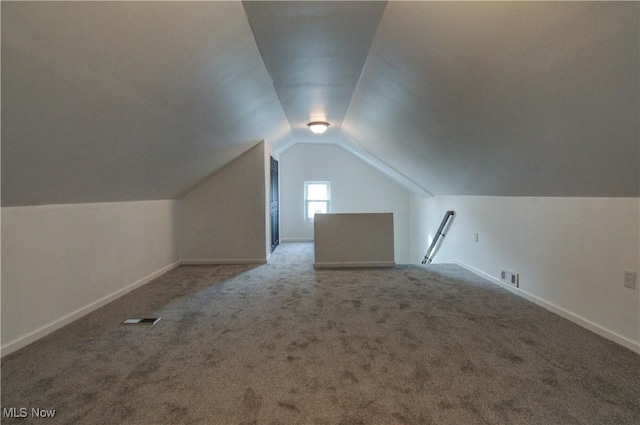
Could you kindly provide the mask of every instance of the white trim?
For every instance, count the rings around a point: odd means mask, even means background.
[[[71,207],[84,207],[107,206],[125,203],[129,204],[140,203],[147,203],[168,202],[177,203],[181,201],[178,199],[159,199],[155,200],[151,199],[151,200],[120,201],[95,202],[81,203],[50,204],[34,205],[1,206],[2,210],[9,209],[51,210],[65,209]]]
[[[283,238],[282,240],[281,238],[281,243],[293,243],[310,242],[314,242],[314,239],[312,238]]]
[[[88,314],[143,285],[149,282],[180,265],[179,260],[154,272],[123,288],[116,291],[48,324],[41,327],[2,346],[0,357],[2,357],[20,349],[80,318]]]
[[[369,262],[323,262],[319,263],[314,261],[313,268],[355,268],[378,267],[395,267],[396,263],[393,261],[373,261]]]
[[[605,328],[571,311],[565,309],[555,304],[519,288],[516,288],[472,266],[456,260],[455,263],[471,272],[492,282],[515,294],[524,298],[560,316],[573,322],[584,328],[621,345],[639,354],[640,354],[640,342],[632,340]]]
[[[258,264],[260,265],[267,264],[267,259],[187,259],[181,261],[181,265],[222,265],[245,264]]]

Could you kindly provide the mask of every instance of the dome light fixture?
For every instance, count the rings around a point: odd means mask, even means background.
[[[311,131],[315,134],[320,134],[324,133],[327,129],[329,125],[329,123],[320,121],[314,121],[316,122],[311,122],[307,124]]]

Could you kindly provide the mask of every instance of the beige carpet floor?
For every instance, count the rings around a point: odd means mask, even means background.
[[[1,423],[112,424],[624,424],[640,424],[640,355],[589,332],[454,265],[402,266],[390,269],[314,270],[312,244],[282,244],[265,266],[182,266],[76,322],[2,359],[2,397],[3,417],[13,408],[56,409],[54,419],[4,417]],[[162,320],[153,326],[121,324],[124,318],[161,315]]]

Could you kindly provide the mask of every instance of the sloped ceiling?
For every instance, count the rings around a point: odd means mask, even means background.
[[[291,127],[296,142],[317,142],[321,140],[335,140],[340,138],[340,130],[387,2],[269,2],[243,2],[259,49],[265,64],[274,82],[274,86]],[[318,137],[309,131],[307,124],[312,121],[330,121],[330,127],[322,137]]]
[[[279,153],[296,142],[339,143],[420,194],[448,195],[563,196],[640,196],[640,4],[635,2],[195,2],[2,2],[2,206],[176,198],[263,138]],[[305,123],[318,118],[330,121],[330,130],[322,136],[310,136]]]
[[[2,205],[15,205],[167,199],[179,197],[204,178],[264,138],[276,147],[290,136],[289,126],[262,60],[240,2],[2,2]]]
[[[352,139],[435,194],[474,195],[582,196],[638,196],[640,192],[640,149],[639,122],[640,76],[639,3],[574,2],[390,2],[387,6],[342,128]]]

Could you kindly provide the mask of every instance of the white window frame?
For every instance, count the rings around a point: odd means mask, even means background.
[[[304,181],[304,217],[306,222],[313,223],[314,221],[313,216],[309,218],[309,202],[326,202],[326,210],[328,214],[331,210],[331,181]],[[326,185],[327,189],[327,199],[308,199],[308,186],[314,184],[322,184]]]

